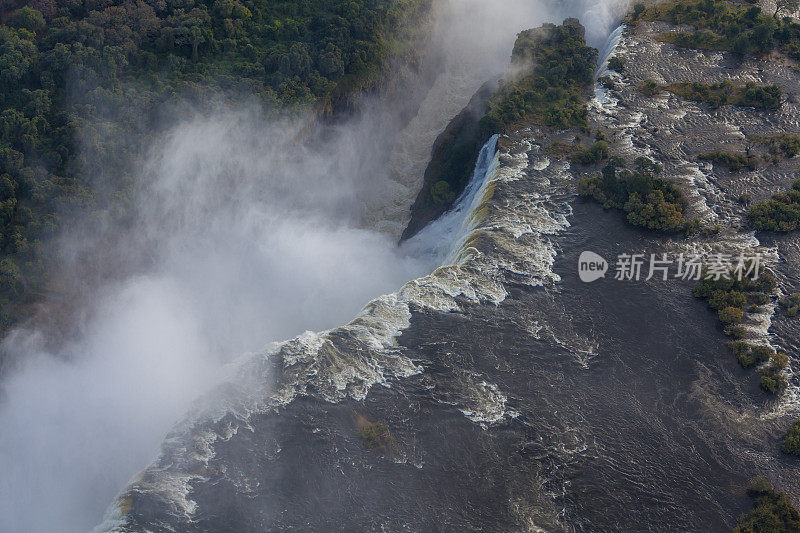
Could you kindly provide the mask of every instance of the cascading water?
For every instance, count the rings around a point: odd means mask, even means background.
[[[484,198],[488,185],[497,169],[497,143],[498,135],[493,135],[484,145],[479,154],[475,168],[467,185],[452,208],[441,216],[430,223],[417,234],[402,245],[404,249],[413,255],[424,259],[434,266],[456,262],[463,246],[472,232],[480,222],[477,210]]]
[[[602,105],[607,105],[613,103],[612,99],[609,95],[607,90],[599,81],[600,78],[609,75],[617,76],[620,74],[608,69],[608,64],[610,60],[622,39],[625,28],[625,24],[620,24],[615,30],[611,32],[599,54],[599,63],[594,75],[594,93],[597,100]]]
[[[609,35],[601,51],[600,49],[598,66],[594,78],[596,80],[604,75],[608,72],[608,64],[609,60],[613,55],[622,38],[625,28],[625,24],[619,24]]]

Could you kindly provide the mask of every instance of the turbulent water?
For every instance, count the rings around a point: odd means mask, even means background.
[[[674,179],[690,200],[689,213],[708,224],[720,225],[721,232],[712,238],[687,240],[666,243],[664,249],[675,253],[691,249],[706,252],[761,254],[779,279],[782,290],[790,292],[798,286],[797,251],[800,240],[792,234],[780,236],[742,231],[747,225],[745,218],[747,208],[738,198],[747,193],[757,202],[789,188],[800,167],[794,158],[762,165],[758,169],[734,172],[698,159],[696,154],[718,150],[744,153],[752,142],[750,136],[796,131],[800,118],[800,108],[797,103],[798,74],[796,70],[781,62],[749,58],[741,60],[729,54],[681,49],[658,42],[652,37],[666,28],[662,23],[642,23],[633,31],[627,30],[615,53],[626,59],[625,76],[617,76],[615,89],[607,100],[596,99],[593,106],[595,123],[614,132],[614,142],[624,156],[648,155],[664,166],[665,174]],[[774,113],[748,108],[725,106],[714,109],[681,99],[668,92],[649,98],[638,93],[635,88],[645,79],[653,79],[660,83],[691,81],[710,83],[728,80],[741,84],[751,81],[782,86],[788,97],[779,110]],[[775,305],[769,304],[745,325],[752,337],[789,353],[796,353],[800,326],[775,312]],[[772,412],[776,414],[798,410],[796,380]],[[790,362],[789,375],[793,374]]]
[[[396,239],[405,224],[435,137],[482,83],[503,71],[516,33],[554,15],[547,3],[518,0],[490,3],[477,0],[441,0],[431,18],[430,50],[420,50],[420,63],[401,66],[382,83],[380,93],[359,101],[358,112],[315,129],[306,124],[268,120],[259,108],[249,107],[182,113],[148,149],[135,180],[135,201],[120,228],[109,218],[92,219],[85,227],[73,220],[58,249],[61,282],[81,286],[82,300],[68,302],[75,313],[76,329],[58,345],[48,344],[35,326],[11,333],[1,347],[20,365],[4,373],[0,411],[0,454],[4,476],[0,480],[0,531],[85,531],[99,522],[110,500],[154,457],[165,434],[203,392],[219,379],[221,362],[307,330],[321,330],[348,322],[368,300],[435,268],[449,252],[447,245],[421,245],[414,251],[397,248]],[[380,346],[407,322],[411,313],[388,297],[349,330]],[[329,372],[363,379],[362,394],[374,383],[416,371],[419,367],[391,354],[383,361],[366,361],[352,371],[345,356]],[[468,208],[453,218],[453,224],[465,222]],[[407,299],[413,299],[415,288],[409,285]],[[431,89],[429,73],[438,73]]]
[[[627,227],[618,214],[578,200],[574,188],[581,171],[545,151],[554,134],[530,129],[491,139],[482,149],[473,178],[454,209],[407,244],[443,266],[372,302],[347,326],[299,337],[238,361],[219,390],[205,398],[164,442],[159,458],[136,478],[117,501],[101,529],[114,531],[303,530],[467,530],[588,531],[649,530],[722,531],[732,527],[736,515],[751,505],[743,490],[749,477],[764,472],[794,499],[800,496],[797,465],[777,455],[777,438],[797,408],[798,381],[793,376],[789,391],[774,402],[759,392],[754,372],[741,370],[729,354],[715,316],[691,295],[691,284],[677,281],[625,282],[607,278],[588,285],[576,277],[577,255],[589,249],[609,259],[621,253],[692,250],[763,251],[785,287],[797,286],[799,250],[797,237],[756,237],[736,230],[744,210],[733,201],[744,190],[762,198],[790,184],[795,162],[755,173],[734,174],[696,162],[692,155],[705,146],[741,142],[742,135],[795,127],[798,109],[790,98],[777,117],[745,109],[710,110],[670,95],[648,98],[635,92],[638,81],[737,78],[797,84],[797,72],[770,63],[732,65],[725,54],[679,50],[653,40],[647,24],[633,32],[621,26],[609,39],[604,56],[622,55],[630,66],[623,77],[608,71],[604,60],[598,72],[616,77],[615,90],[598,90],[590,112],[593,125],[615,133],[611,144],[625,156],[647,155],[658,160],[692,200],[691,212],[724,228],[718,236],[691,240],[667,239]],[[798,353],[798,326],[769,310],[749,324],[753,336],[791,353]],[[385,422],[394,440],[389,451],[366,450],[357,434],[363,421]]]

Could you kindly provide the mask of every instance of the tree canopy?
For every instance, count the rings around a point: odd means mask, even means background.
[[[34,0],[27,2],[4,0],[0,11],[0,83],[4,89],[0,94],[0,334],[42,290],[46,265],[40,253],[40,243],[55,234],[63,219],[76,210],[99,209],[114,212],[125,209],[125,193],[131,181],[129,171],[137,149],[156,129],[158,110],[183,98],[201,104],[219,96],[255,95],[270,107],[328,106],[342,96],[368,87],[376,81],[394,51],[402,49],[416,27],[407,21],[422,14],[430,2],[425,0],[81,0]],[[98,179],[107,195],[99,199]]]

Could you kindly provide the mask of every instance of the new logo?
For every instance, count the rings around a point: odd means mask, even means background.
[[[578,261],[578,270],[579,278],[584,282],[592,282],[603,277],[608,270],[608,262],[602,256],[590,251],[585,251],[580,254]]]

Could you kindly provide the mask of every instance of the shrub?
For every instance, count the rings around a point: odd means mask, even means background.
[[[644,3],[638,2],[634,4],[632,13],[632,17],[635,21],[636,20],[646,11],[646,7]]]
[[[609,154],[609,146],[603,141],[596,141],[592,146],[587,149],[577,151],[570,158],[573,163],[584,165],[589,165],[599,162],[608,158]]]
[[[760,291],[764,293],[772,293],[777,287],[777,281],[774,275],[770,272],[766,271],[761,274],[759,278],[755,282],[755,288]]]
[[[776,352],[770,346],[764,345],[757,345],[752,347],[751,352],[754,361],[761,363],[768,361],[776,355]]]
[[[759,293],[754,293],[750,295],[751,301],[757,305],[764,305],[770,302],[770,298],[767,294]]]
[[[800,136],[796,135],[792,135],[786,134],[780,142],[780,148],[786,157],[793,157],[799,153],[800,153]]]
[[[651,160],[641,157],[635,161],[635,170],[617,170],[625,164],[623,160],[613,157],[603,169],[600,177],[581,178],[578,183],[579,194],[591,198],[608,208],[620,209],[626,213],[626,220],[633,225],[666,232],[674,232],[684,230],[687,224],[683,217],[684,196],[680,190],[667,180],[654,177],[660,171],[660,167]]]
[[[779,86],[773,85],[762,86],[748,81],[744,88],[737,88],[732,97],[731,105],[761,108],[770,110],[780,108],[783,91]]]
[[[698,298],[708,300],[718,291],[722,291],[726,292],[733,291],[748,292],[751,288],[752,280],[743,276],[741,280],[735,277],[729,276],[727,279],[723,276],[718,279],[713,279],[713,277],[708,277],[704,275],[698,283],[693,289],[693,295]]]
[[[721,322],[725,325],[733,324],[741,322],[743,318],[743,309],[736,307],[729,306],[723,308],[718,311],[718,315]]]
[[[686,48],[713,50],[724,49],[728,46],[726,39],[708,30],[703,29],[692,33],[680,32],[670,32],[657,36],[657,40]],[[749,41],[745,40],[738,45],[743,51],[736,50],[737,44],[733,45],[734,50],[740,53],[746,53],[749,49]]]
[[[682,25],[686,24],[694,27],[694,31],[690,32],[673,31],[659,36],[660,40],[680,46],[703,49],[730,50],[739,55],[750,54],[764,55],[772,51],[776,46],[783,52],[796,59],[800,57],[800,25],[787,18],[781,20],[763,13],[758,5],[751,7],[722,0],[690,0],[678,2],[667,2],[653,6],[640,15],[647,20],[659,20]],[[747,0],[754,5],[758,1]]]
[[[779,301],[780,305],[784,308],[788,317],[793,317],[797,316],[800,311],[800,293],[794,293]]]
[[[432,185],[430,193],[432,198],[432,201],[438,204],[450,203],[455,199],[455,195],[447,181],[441,180]]]
[[[718,151],[697,154],[700,160],[708,160],[725,167],[732,171],[737,171],[743,168],[747,168],[751,170],[756,170],[756,159],[753,155],[731,153]]]
[[[759,203],[752,207],[748,213],[748,218],[755,229],[786,232],[800,229],[800,178],[794,182],[792,189],[784,193],[775,194],[771,199]]]
[[[738,340],[743,338],[747,335],[747,331],[741,326],[732,325],[734,326],[728,326],[724,331],[726,335]]]
[[[597,80],[605,89],[610,90],[615,89],[616,85],[612,76],[604,75]]]
[[[746,369],[752,367],[755,363],[755,359],[752,353],[752,348],[749,343],[742,341],[729,341],[728,345],[734,355],[742,367]]]
[[[787,385],[785,379],[777,375],[766,374],[761,376],[760,386],[762,390],[771,394],[779,394]]]
[[[653,190],[643,198],[637,193],[632,193],[623,209],[628,213],[627,220],[633,225],[666,232],[679,231],[684,228],[683,219],[683,204],[667,199],[662,190]]]
[[[775,370],[781,370],[785,369],[788,365],[788,357],[786,354],[779,352],[774,352],[770,357],[770,367]]]
[[[773,292],[778,284],[771,272],[761,272],[757,280],[753,271],[739,278],[735,270],[730,271],[727,279],[723,276],[718,279],[706,276],[708,271],[704,269],[702,278],[693,289],[693,296],[706,300],[710,308],[717,310],[720,322],[725,326],[724,333],[736,340],[729,341],[727,345],[742,367],[746,369],[760,363],[770,362],[761,378],[761,388],[766,391],[776,393],[786,387],[786,381],[782,372],[788,362],[786,355],[777,353],[768,345],[753,345],[741,339],[747,335],[744,327],[736,325],[744,319],[745,314],[743,309],[747,304],[747,300],[763,304],[769,302],[771,298],[764,292]],[[756,312],[757,307],[751,305],[747,312]]]
[[[705,84],[694,82],[687,82],[673,83],[662,88],[686,99],[711,105],[717,107],[724,105],[730,105],[759,108],[770,110],[776,109],[781,106],[782,90],[779,86],[772,85],[762,86],[749,81],[743,86],[737,86],[728,81],[711,84]]]
[[[798,420],[789,428],[782,440],[781,452],[793,455],[800,457],[800,420]]]
[[[370,423],[363,426],[359,431],[359,436],[364,447],[368,449],[376,449],[385,453],[391,450],[394,444],[394,440],[389,432],[386,423]]]
[[[749,496],[760,496],[771,493],[774,489],[773,485],[769,482],[767,478],[763,476],[758,476],[748,481],[747,492]]]
[[[783,371],[788,364],[788,358],[785,354],[772,351],[769,356],[769,364],[761,378],[761,389],[772,394],[777,394],[786,388],[788,384],[784,375]]]
[[[641,82],[638,87],[638,91],[647,96],[652,96],[661,92],[663,88],[658,83],[651,79],[648,79]]]
[[[770,154],[777,156],[781,155],[787,158],[791,158],[800,153],[800,135],[785,132],[769,136],[753,135],[748,136],[748,139],[756,143],[766,146]]]
[[[800,514],[783,492],[776,491],[771,483],[763,475],[751,480],[748,485],[748,495],[754,499],[754,509],[739,516],[733,533],[776,533],[800,531]]]
[[[621,73],[624,71],[625,59],[619,56],[612,56],[608,61],[608,68],[616,72]]]
[[[708,299],[708,303],[711,308],[717,310],[727,307],[743,308],[747,302],[747,298],[743,292],[736,290],[725,291],[725,290],[718,289],[713,291]]]

